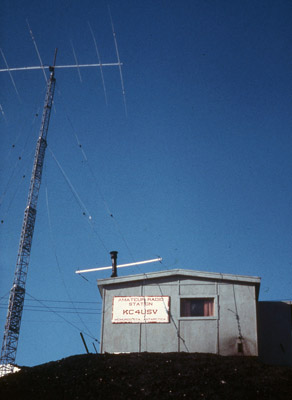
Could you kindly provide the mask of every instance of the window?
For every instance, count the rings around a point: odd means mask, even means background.
[[[180,316],[183,317],[207,317],[214,316],[214,298],[181,298],[180,303]]]

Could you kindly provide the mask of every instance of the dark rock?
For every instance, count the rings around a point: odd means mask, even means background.
[[[171,399],[202,399],[215,400],[240,399],[244,400],[257,399],[291,399],[292,387],[292,367],[269,366],[260,363],[256,357],[224,357],[207,354],[175,353],[140,353],[138,354],[99,354],[79,355],[33,367],[22,367],[21,371],[0,379],[0,399],[42,400],[51,399],[55,400],[102,399]]]

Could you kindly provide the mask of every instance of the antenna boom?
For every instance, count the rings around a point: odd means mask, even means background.
[[[124,264],[118,265],[117,264],[117,268],[121,268],[126,267],[137,265],[145,264],[153,262],[161,262],[162,260],[162,258],[155,258],[157,259],[153,259],[144,261],[137,262]],[[79,274],[84,273],[97,271],[104,270],[112,269],[112,266],[107,266],[109,267],[104,267],[96,268],[92,269],[80,270],[75,271],[76,274]]]
[[[119,62],[118,62],[116,63],[102,63],[88,64],[68,65],[59,65],[54,66],[55,69],[66,68],[73,68],[92,67],[100,67],[117,66],[121,66],[124,64]],[[0,72],[18,71],[31,70],[48,69],[51,67],[46,65],[47,66],[35,66],[8,68],[4,69],[0,69]]]

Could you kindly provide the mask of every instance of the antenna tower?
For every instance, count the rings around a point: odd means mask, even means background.
[[[102,67],[119,66],[123,97],[126,111],[125,93],[121,69],[122,64],[120,60],[114,30],[113,31],[117,56],[117,62],[113,63],[101,63],[100,58],[98,64],[55,65],[57,50],[55,52],[53,67],[43,65],[40,58],[41,66],[34,66],[10,68],[1,49],[0,52],[6,65],[6,69],[0,69],[0,72],[8,72],[16,92],[19,96],[11,71],[42,70],[45,76],[45,69],[49,69],[50,73],[50,77],[47,81],[47,86],[44,106],[43,110],[41,126],[35,152],[33,167],[30,184],[27,205],[25,209],[20,239],[13,285],[10,291],[8,309],[1,352],[0,363],[0,377],[5,375],[13,371],[15,362],[19,335],[25,296],[25,287],[35,223],[38,198],[47,143],[46,141],[54,95],[55,83],[54,73],[56,68],[78,68],[99,67],[102,75]],[[29,27],[36,49],[37,49],[30,27]],[[105,90],[103,75],[102,76],[103,85]],[[94,37],[95,46],[98,54],[96,43]]]
[[[13,371],[16,355],[19,335],[23,308],[25,296],[25,287],[31,249],[36,216],[37,204],[40,187],[45,154],[47,144],[46,140],[47,136],[54,93],[55,83],[54,70],[54,66],[50,68],[50,76],[47,82],[47,87],[40,131],[36,146],[33,167],[30,184],[27,205],[25,209],[18,252],[13,285],[10,291],[9,303],[2,346],[0,362],[0,377]]]

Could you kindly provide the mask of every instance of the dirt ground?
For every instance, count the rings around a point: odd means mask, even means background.
[[[0,399],[22,399],[39,400],[52,399],[56,400],[99,399],[187,399],[210,399],[214,400],[239,399],[268,399],[272,400],[283,399],[292,400],[292,367],[269,366],[261,363],[254,357],[223,357],[215,355],[205,354],[175,353],[140,353],[138,354],[99,354],[79,355],[33,367],[22,367],[20,372],[0,378]]]

